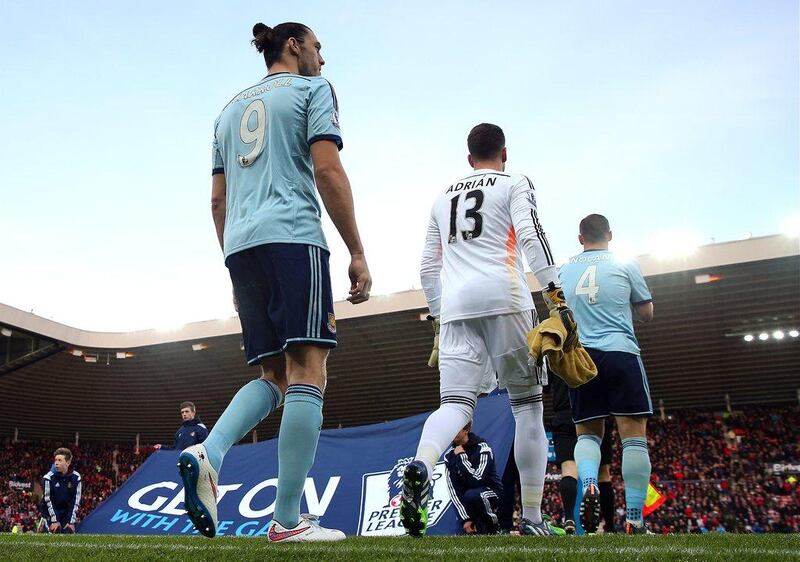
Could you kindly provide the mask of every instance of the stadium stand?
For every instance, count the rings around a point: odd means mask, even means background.
[[[754,407],[730,414],[713,414],[679,410],[664,420],[654,418],[649,425],[649,441],[654,485],[667,496],[664,504],[646,519],[650,528],[655,533],[744,532],[800,532],[800,487],[797,482],[800,470],[784,474],[775,473],[773,465],[800,465],[800,408],[765,408]],[[560,515],[562,509],[558,487],[556,468],[551,462],[543,507],[546,512]],[[624,494],[620,474],[621,457],[618,438],[615,433],[615,451],[612,474],[616,490],[618,528],[624,521]]]
[[[75,431],[90,441],[132,442],[139,433],[142,442],[167,442],[174,432],[176,404],[188,399],[196,403],[206,423],[212,426],[235,391],[258,372],[244,366],[239,323],[235,318],[190,324],[173,331],[150,330],[130,333],[98,333],[71,328],[0,304],[0,326],[7,326],[13,337],[0,337],[0,362],[5,341],[24,335],[46,338],[63,346],[64,350],[0,375],[0,394],[7,399],[0,410],[0,436],[11,436],[17,427],[21,439],[72,440]],[[744,334],[783,329],[800,329],[800,251],[795,237],[771,236],[702,247],[689,257],[665,259],[645,255],[638,259],[656,302],[656,322],[637,327],[654,402],[662,399],[666,408],[724,408],[726,392],[735,406],[795,402],[800,368],[800,338],[745,342]],[[324,428],[345,427],[395,419],[431,410],[438,404],[438,375],[425,364],[430,351],[431,332],[421,291],[376,296],[357,308],[346,302],[335,303],[340,345],[328,362],[330,384],[326,393]],[[276,414],[257,427],[259,439],[274,437],[281,419]],[[58,428],[49,423],[51,405],[58,401],[69,403]],[[532,276],[529,280],[542,315],[544,307]]]

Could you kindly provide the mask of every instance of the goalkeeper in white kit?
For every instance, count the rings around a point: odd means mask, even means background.
[[[538,219],[533,185],[525,175],[504,173],[507,154],[502,128],[484,123],[474,127],[468,135],[469,163],[475,171],[440,192],[433,206],[420,271],[423,290],[432,316],[440,325],[438,363],[440,371],[440,406],[426,421],[414,460],[405,469],[400,518],[408,534],[419,537],[426,533],[431,474],[437,461],[461,428],[471,421],[479,389],[487,372],[497,372],[499,387],[507,388],[516,426],[514,448],[520,475],[522,510],[521,534],[546,536],[554,533],[540,513],[548,449],[543,422],[542,384],[546,382],[543,371],[529,360],[526,336],[533,327],[536,313],[523,268],[523,254],[541,287],[549,308],[560,313],[568,332],[564,347],[577,340],[577,330],[559,287],[555,264],[549,245]]]

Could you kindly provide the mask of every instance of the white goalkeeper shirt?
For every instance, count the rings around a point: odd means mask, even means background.
[[[558,283],[554,259],[537,215],[534,186],[526,176],[481,169],[455,182],[440,193],[433,206],[420,268],[421,283],[431,314],[444,323],[458,320],[527,311],[534,308],[523,267],[523,255],[540,284],[544,287],[550,282]]]

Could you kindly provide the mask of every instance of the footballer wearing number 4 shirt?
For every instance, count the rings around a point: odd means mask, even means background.
[[[585,250],[562,266],[559,273],[567,299],[580,325],[579,338],[598,369],[598,375],[586,384],[569,390],[572,418],[576,425],[577,438],[574,454],[583,494],[580,511],[582,525],[587,532],[594,532],[599,524],[600,502],[598,467],[601,461],[601,444],[605,430],[605,418],[615,416],[622,444],[621,472],[625,485],[626,511],[625,533],[630,534],[648,534],[643,518],[643,508],[649,483],[651,468],[646,430],[647,419],[653,412],[648,382],[633,326],[634,316],[645,322],[651,321],[654,313],[651,294],[637,263],[618,260],[609,249],[612,233],[607,217],[591,213],[579,225],[579,241]]]
[[[485,374],[497,372],[499,386],[507,388],[516,425],[515,458],[520,474],[523,513],[520,530],[523,534],[544,535],[554,534],[540,512],[548,450],[542,417],[542,384],[546,382],[542,369],[528,363],[527,333],[532,329],[535,310],[523,269],[523,255],[544,290],[544,295],[549,307],[565,306],[549,244],[539,222],[533,185],[526,176],[504,172],[507,155],[503,131],[496,125],[482,123],[471,129],[467,141],[472,172],[439,192],[432,209],[420,271],[423,290],[434,322],[440,325],[438,364],[440,371],[440,407],[426,420],[414,461],[406,467],[400,517],[408,534],[422,537],[427,527],[427,504],[433,467],[460,429],[471,420]]]

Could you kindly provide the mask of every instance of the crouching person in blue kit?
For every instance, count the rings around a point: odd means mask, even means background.
[[[80,503],[82,486],[80,474],[70,468],[72,457],[71,451],[66,448],[58,448],[54,454],[54,468],[43,477],[43,500],[41,504],[42,517],[46,520],[48,529],[52,533],[76,533],[75,524]]]
[[[502,484],[496,472],[493,452],[488,443],[470,431],[472,427],[471,421],[456,435],[452,449],[445,454],[447,466],[447,480],[451,497],[465,534],[495,534],[500,532],[497,515],[497,510],[502,492]]]

